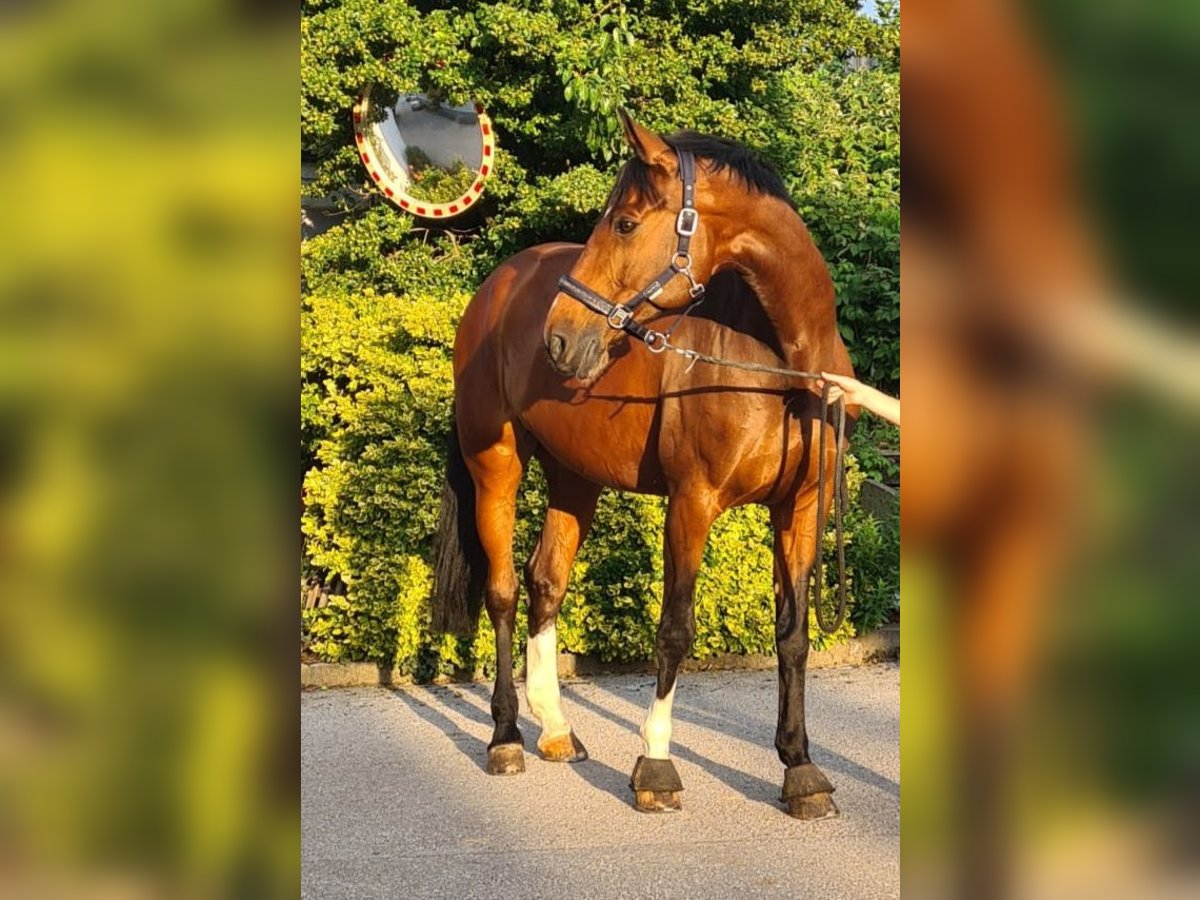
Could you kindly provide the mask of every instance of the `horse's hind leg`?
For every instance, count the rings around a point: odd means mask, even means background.
[[[513,679],[512,647],[518,592],[512,557],[512,546],[516,507],[516,496],[528,451],[510,423],[504,423],[499,441],[480,449],[464,449],[464,456],[476,487],[475,513],[479,539],[488,561],[488,573],[485,591],[485,606],[495,631],[497,672],[491,707],[495,728],[488,750],[488,774],[512,774],[524,771],[523,740],[517,726],[518,702]]]
[[[556,619],[564,598],[572,563],[591,523],[601,488],[565,469],[551,459],[543,459],[543,467],[547,476],[549,498],[547,514],[538,543],[525,568],[529,605],[529,633],[527,659],[526,692],[531,712],[543,727],[538,742],[539,753],[545,760],[574,762],[586,759],[587,753],[568,723],[562,710],[557,671],[557,642]]]
[[[679,793],[683,787],[668,753],[672,728],[671,717],[678,666],[690,650],[695,635],[694,588],[709,530],[719,511],[709,491],[700,489],[675,491],[668,504],[664,550],[665,575],[662,613],[656,639],[658,673],[655,697],[640,732],[646,753],[637,760],[631,781],[635,796],[635,807],[641,811],[651,812],[681,808]]]
[[[779,684],[779,711],[775,744],[780,758],[786,767],[782,798],[793,817],[811,820],[835,816],[839,813],[831,795],[834,788],[823,773],[810,759],[805,720],[805,679],[809,646],[807,585],[818,547],[816,491],[810,491],[795,502],[771,509],[774,537],[777,660]]]

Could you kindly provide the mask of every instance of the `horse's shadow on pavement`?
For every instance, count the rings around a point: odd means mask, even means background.
[[[692,763],[749,800],[756,802],[773,802],[779,796],[779,787],[749,773],[743,772],[717,762],[697,753],[678,741],[672,741],[671,755]],[[573,702],[614,723],[630,729],[637,734],[639,724],[607,709],[580,694],[569,685],[564,685],[563,693]],[[710,723],[697,723],[710,728]],[[624,700],[629,699],[617,694],[613,694]],[[675,716],[682,719],[677,709]]]
[[[462,717],[491,729],[493,725],[490,715],[468,700],[453,688],[428,689],[420,694],[395,687],[387,687],[391,694],[402,702],[413,713],[441,730],[453,744],[486,774],[487,768],[487,740],[479,738],[465,731],[451,718],[435,707],[434,702],[438,702]],[[594,788],[609,794],[627,806],[632,797],[628,775],[594,759],[589,759],[579,764],[560,764],[589,783]],[[523,735],[538,734],[538,726],[522,713],[517,720]]]
[[[672,754],[696,765],[749,800],[774,802],[778,800],[782,782],[782,772],[779,784],[773,784],[754,775],[731,768],[693,751],[677,739],[672,744]],[[815,761],[828,770],[885,793],[899,800],[900,788],[898,783],[820,744],[810,741],[810,747]],[[673,718],[700,726],[730,738],[745,740],[767,747],[773,746],[773,725],[760,736],[746,733],[744,718],[736,721],[741,728],[735,728],[735,719],[728,714],[720,715],[704,710],[693,704],[675,704]],[[563,691],[571,700],[616,723],[637,730],[638,724],[606,709],[582,696],[566,684]],[[627,702],[632,698],[594,682],[593,685]]]
[[[810,750],[814,760],[824,768],[890,795],[899,801],[901,788],[898,783],[821,744],[810,741]],[[731,737],[737,737],[767,746],[774,746],[773,721],[766,729],[754,728],[763,734],[735,734],[732,729],[733,719],[728,715],[720,715],[703,709],[694,703],[682,704],[677,702],[673,709],[673,716],[679,720],[686,721]]]
[[[454,745],[486,772],[486,741],[480,741],[477,737],[462,729],[458,723],[434,706],[433,701],[437,701],[464,718],[490,727],[492,723],[487,715],[453,691],[424,690],[419,695],[411,691],[388,685],[387,690],[413,713],[443,732]],[[520,725],[524,726],[528,723],[523,718]]]
[[[488,698],[473,686],[426,688],[419,693],[390,686],[388,690],[415,714],[436,727],[482,771],[486,772],[487,742],[466,731],[437,706],[441,705],[447,710],[490,731],[493,724],[489,714],[462,694],[464,690],[486,705]],[[782,780],[777,784],[723,764],[698,753],[678,740],[672,746],[673,755],[696,766],[752,802],[777,803]],[[812,747],[814,758],[828,770],[899,799],[900,789],[896,782],[834,751],[814,743]],[[631,798],[628,775],[593,758],[566,768],[598,789],[628,805]],[[734,739],[758,741],[756,735],[747,735],[744,720],[735,724],[730,718],[688,705],[676,704],[675,717]],[[636,734],[638,723],[608,709],[566,684],[562,686],[564,697],[595,714]],[[527,716],[521,713],[517,722],[524,735],[538,734],[538,726]],[[608,692],[628,703],[631,699],[616,691]],[[773,738],[764,732],[762,743],[769,747]]]

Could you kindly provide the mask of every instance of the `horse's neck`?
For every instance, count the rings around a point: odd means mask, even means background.
[[[730,263],[739,270],[758,296],[764,311],[773,327],[786,362],[794,368],[813,368],[828,362],[837,338],[834,287],[826,266],[799,216],[783,203],[769,203],[764,215],[750,221],[730,243]]]

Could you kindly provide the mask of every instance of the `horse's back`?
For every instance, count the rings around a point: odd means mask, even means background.
[[[505,260],[486,278],[468,307],[468,311],[481,303],[490,307],[503,306],[539,287],[555,283],[560,275],[568,272],[582,251],[582,245],[568,242],[554,242],[530,247]]]
[[[454,350],[454,370],[460,434],[465,440],[471,430],[478,431],[478,442],[488,442],[513,414],[511,399],[513,373],[529,370],[541,346],[542,323],[555,293],[558,276],[568,272],[582,250],[582,245],[562,242],[532,246],[504,261],[486,278],[464,311],[457,331]]]
[[[486,278],[464,311],[456,341],[456,361],[461,344],[463,354],[473,354],[500,331],[502,323],[516,301],[549,297],[553,298],[553,291],[548,292],[560,275],[568,271],[582,250],[582,245],[563,242],[538,245],[524,250],[503,262]]]

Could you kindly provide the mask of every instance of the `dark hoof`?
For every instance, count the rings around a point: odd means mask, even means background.
[[[566,734],[543,740],[539,740],[538,751],[543,760],[555,762],[579,762],[588,759],[588,753],[573,731]]]
[[[839,817],[839,811],[830,793],[819,793],[807,796],[795,797],[786,800],[788,814],[795,818],[807,821],[813,821]]]
[[[681,810],[680,792],[684,788],[671,760],[651,759],[639,756],[631,778],[631,786],[635,795],[635,808],[640,811],[652,812]]]
[[[521,744],[501,744],[489,748],[487,770],[489,775],[510,775],[525,772],[524,749]]]
[[[785,803],[789,815],[802,820],[811,821],[835,817],[840,815],[831,795],[835,788],[817,766],[811,763],[790,767],[786,770],[781,800]]]

